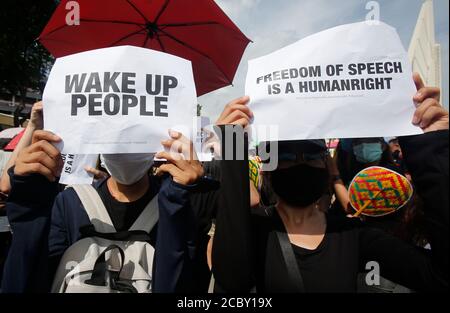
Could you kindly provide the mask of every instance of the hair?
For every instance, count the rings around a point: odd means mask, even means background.
[[[407,242],[423,247],[428,242],[425,225],[424,202],[418,194],[414,194],[409,205],[405,208],[401,218],[401,226],[394,235],[401,238]]]
[[[407,242],[419,245],[423,245],[425,241],[425,232],[423,228],[424,223],[423,204],[419,196],[415,194],[408,204],[396,212],[383,217],[363,217],[367,222],[375,225],[378,224],[387,232]],[[339,143],[336,150],[337,156],[337,165],[344,182],[347,186],[358,172],[364,169],[364,165],[357,162],[355,155],[351,152],[348,152],[343,149],[341,143]],[[383,153],[379,165],[384,166],[397,167],[395,163],[387,143],[383,142]],[[395,222],[395,227],[384,228],[380,225],[387,221]]]
[[[278,200],[278,197],[274,191],[271,184],[270,179],[270,172],[262,172],[262,181],[260,193],[260,202],[265,206],[272,206],[276,204]]]

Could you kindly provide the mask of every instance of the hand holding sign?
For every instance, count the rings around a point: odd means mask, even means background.
[[[39,174],[45,176],[48,180],[52,182],[56,180],[56,178],[60,176],[63,165],[63,161],[59,152],[52,143],[58,143],[61,139],[57,136],[47,131],[39,130],[34,132],[31,145],[20,152],[17,158],[14,170],[14,174],[20,176],[26,176],[32,174]]]
[[[43,106],[42,101],[38,101],[40,102],[37,102],[33,105],[30,117],[29,127],[30,127],[34,130],[41,130],[43,127]]]
[[[421,127],[425,133],[433,131],[444,130],[449,130],[449,113],[439,104],[441,92],[439,88],[429,87],[425,87],[424,83],[419,74],[415,73],[414,76],[414,80],[417,89],[417,93],[414,97],[414,101],[416,104],[417,108],[414,114],[413,124]]]
[[[253,117],[253,113],[247,105],[251,99],[247,96],[245,96],[234,100],[227,104],[224,109],[220,116],[216,122],[216,125],[241,125],[244,129],[248,125]]]
[[[174,131],[169,131],[170,139],[161,142],[164,147],[171,152],[166,152],[166,151],[157,153],[155,158],[166,159],[168,162],[158,167],[156,171],[156,175],[162,175],[166,173],[170,174],[172,177],[174,182],[184,185],[190,185],[195,183],[202,177],[204,173],[202,165],[198,160],[191,141],[178,132]]]

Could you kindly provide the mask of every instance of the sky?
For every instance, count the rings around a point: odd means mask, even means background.
[[[357,22],[364,21],[369,12],[366,8],[367,0],[221,0],[215,1],[253,43],[248,46],[243,56],[232,86],[226,87],[200,97],[199,102],[202,106],[202,115],[210,117],[214,122],[221,112],[225,104],[234,99],[244,95],[245,80],[248,60],[263,56],[320,31],[340,25]],[[379,0],[380,14],[380,20],[396,28],[404,46],[407,51],[414,30],[423,0]],[[449,0],[434,0],[436,41],[441,44],[443,88],[443,103],[448,109],[449,63]]]

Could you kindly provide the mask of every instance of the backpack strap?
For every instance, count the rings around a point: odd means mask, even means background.
[[[296,288],[295,292],[305,293],[305,289],[304,285],[303,278],[299,269],[299,267],[293,251],[292,245],[286,232],[277,231],[276,235],[280,245],[281,250],[287,271],[292,284]]]
[[[96,231],[100,233],[115,233],[116,230],[112,222],[107,210],[96,189],[91,185],[72,185],[71,187],[74,189],[80,199],[89,218]]]
[[[158,195],[156,195],[147,205],[139,216],[134,223],[130,228],[129,231],[144,231],[150,233],[156,224],[159,218]]]

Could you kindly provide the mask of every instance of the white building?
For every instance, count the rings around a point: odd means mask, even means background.
[[[409,58],[413,67],[413,71],[419,73],[427,86],[438,87],[442,89],[441,47],[440,44],[436,43],[435,36],[435,25],[433,4],[433,0],[425,0],[422,6],[414,32],[410,43],[409,52]]]

